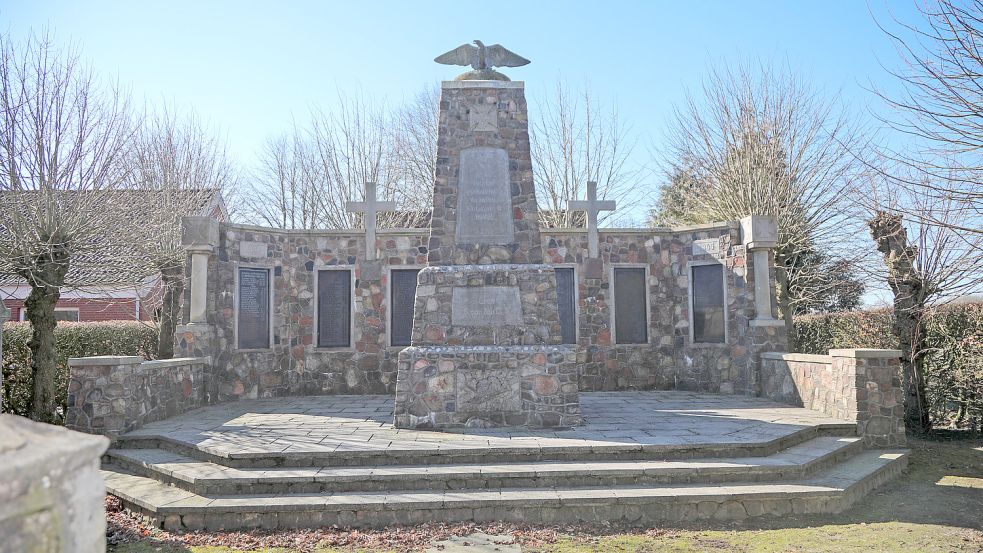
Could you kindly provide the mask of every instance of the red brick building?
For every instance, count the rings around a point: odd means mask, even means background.
[[[122,320],[137,320],[150,321],[155,319],[162,299],[160,280],[157,274],[143,275],[136,273],[124,276],[125,284],[120,284],[118,269],[112,268],[114,284],[89,287],[85,290],[63,290],[55,312],[57,320],[84,322]],[[10,321],[25,321],[24,302],[32,289],[17,275],[0,274],[0,300],[11,310]],[[228,220],[228,212],[221,191],[215,190],[206,200],[200,212],[186,215],[207,215],[223,221]],[[149,205],[135,201],[134,205]],[[135,213],[133,218],[138,219],[140,215]],[[107,270],[113,264],[107,263]]]

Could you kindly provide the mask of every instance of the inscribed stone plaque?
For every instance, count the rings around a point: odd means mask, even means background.
[[[498,129],[498,112],[496,104],[480,104],[473,107],[469,110],[469,129],[474,132],[495,131]]]
[[[451,319],[454,326],[494,327],[506,325],[518,325],[523,323],[521,301],[519,288],[510,286],[455,287],[452,292]]]
[[[718,264],[711,265],[698,265],[692,267],[693,337],[695,342],[712,343],[723,343],[725,339],[725,319],[723,277],[723,266]]]
[[[719,239],[714,238],[712,239],[707,239],[695,240],[693,243],[693,255],[709,255],[718,256],[720,253],[720,243]]]
[[[493,369],[462,369],[457,372],[457,407],[459,411],[475,413],[490,413],[517,412],[521,411],[521,378],[518,370],[495,368]]]
[[[352,273],[348,270],[323,270],[318,272],[318,334],[317,343],[318,347],[349,347],[351,342],[351,309],[352,293],[351,284]]]
[[[253,241],[240,241],[240,256],[246,258],[266,258],[268,255],[268,248],[266,243]]]
[[[570,268],[555,268],[557,288],[558,312],[561,326],[562,344],[576,344],[575,289],[574,269]]]
[[[457,242],[476,244],[508,244],[514,241],[514,230],[508,155],[505,149],[488,147],[476,147],[462,150],[460,154],[460,174],[458,191],[456,237]]]
[[[616,342],[620,344],[637,343],[644,343],[648,342],[647,302],[645,268],[614,268],[615,334]]]
[[[264,349],[270,347],[270,274],[268,269],[239,268],[238,297],[237,334],[238,349]]]
[[[418,270],[414,269],[391,270],[390,294],[391,324],[390,333],[392,346],[407,346],[411,344],[411,339],[414,315],[414,309]]]

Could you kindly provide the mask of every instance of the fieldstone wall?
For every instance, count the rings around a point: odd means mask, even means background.
[[[0,417],[0,539],[0,551],[10,552],[59,553],[101,553],[106,550],[105,483],[99,471],[100,458],[110,444],[106,437],[81,434],[61,427],[33,422],[27,419],[3,413]]]
[[[420,429],[465,427],[518,426],[539,428],[568,427],[580,425],[582,421],[578,397],[576,352],[570,346],[492,346],[436,347],[407,347],[400,355],[400,378],[396,391],[395,425],[400,428],[416,428]]]
[[[762,355],[761,376],[761,395],[782,402],[815,410],[836,418],[858,423],[858,433],[869,447],[897,447],[906,443],[903,413],[903,394],[900,381],[900,350],[847,349],[843,350],[831,350],[829,355],[766,353]]]
[[[68,411],[66,417],[66,426],[74,430],[113,437],[137,428],[148,422],[164,419],[204,405],[206,401],[205,376],[209,358],[183,358],[145,362],[141,357],[123,356],[100,356],[69,359]]]
[[[189,356],[211,355],[214,366],[207,385],[210,401],[293,395],[395,393],[398,347],[390,346],[389,269],[426,266],[428,229],[379,229],[377,236],[377,261],[365,262],[364,236],[359,230],[289,231],[223,223],[209,266],[207,324],[179,327],[175,354]],[[581,391],[632,389],[679,389],[756,395],[756,361],[761,351],[785,351],[785,327],[755,327],[753,269],[736,222],[677,229],[600,229],[601,259],[588,258],[586,229],[542,229],[544,262],[551,266],[574,267],[578,282],[577,298],[578,344],[586,350],[579,379]],[[273,274],[273,346],[267,351],[239,351],[235,347],[235,274],[237,267],[268,267]],[[328,267],[351,267],[355,277],[355,326],[352,348],[319,349],[315,346],[316,270]],[[718,262],[723,265],[727,284],[727,342],[722,344],[694,344],[690,338],[689,265],[695,262]],[[647,266],[649,273],[649,339],[647,344],[614,344],[611,278],[615,266]],[[718,240],[717,254],[707,254],[699,247],[694,255],[694,241]]]

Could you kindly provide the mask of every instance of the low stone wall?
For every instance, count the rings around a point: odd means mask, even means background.
[[[897,447],[906,443],[903,413],[903,396],[900,378],[900,350],[842,349],[831,350],[829,355],[815,355],[780,353],[762,353],[760,377],[761,395],[777,401],[804,407],[824,413],[832,417],[858,423],[858,435],[863,438],[866,445],[874,447]]]
[[[205,367],[210,363],[208,358],[182,358],[166,360],[148,361],[132,356],[102,356],[69,359],[70,374],[66,426],[79,431],[113,437],[137,428],[148,422],[161,420],[201,406],[208,400],[205,391]]]
[[[0,552],[99,553],[106,551],[105,484],[99,472],[99,459],[109,446],[109,440],[100,436],[81,435],[57,426],[38,423],[11,414],[2,414],[0,418],[0,539]]]
[[[578,375],[576,353],[571,346],[470,346],[466,347],[408,347],[399,356],[399,378],[396,388],[395,426],[402,428],[441,428],[503,426],[554,427],[570,427],[582,424],[577,382]]]

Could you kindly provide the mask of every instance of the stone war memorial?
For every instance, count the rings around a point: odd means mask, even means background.
[[[839,512],[904,470],[907,460],[896,350],[833,350],[827,355],[786,354],[787,331],[777,313],[772,255],[779,236],[774,219],[751,213],[740,220],[681,228],[598,228],[598,213],[619,208],[598,195],[594,182],[568,207],[586,212],[586,228],[540,228],[531,154],[525,85],[493,69],[530,63],[501,46],[474,42],[439,56],[435,61],[473,69],[442,85],[430,228],[377,228],[377,214],[397,209],[366,182],[363,200],[346,206],[363,215],[362,229],[292,230],[247,226],[198,217],[184,218],[188,285],[176,341],[178,359],[148,362],[135,358],[105,357],[70,360],[69,426],[113,439],[102,466],[109,492],[168,529],[371,527],[432,521],[619,522],[632,524]]]

